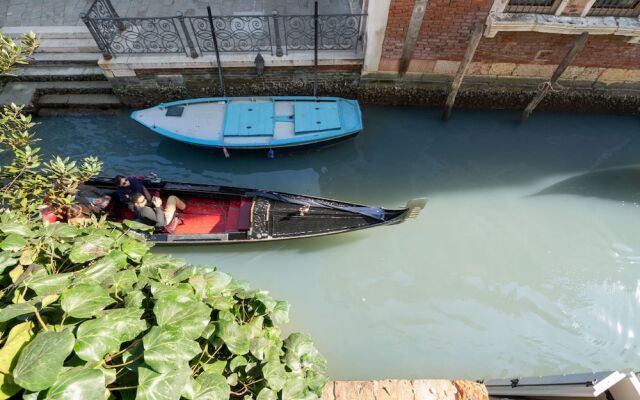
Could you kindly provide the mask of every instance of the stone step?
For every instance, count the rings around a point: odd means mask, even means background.
[[[15,68],[14,73],[18,79],[23,80],[39,81],[70,80],[106,80],[102,71],[99,66],[58,66],[35,65],[31,66],[23,66]]]
[[[36,52],[43,53],[98,53],[99,49],[96,43],[92,38],[79,39],[70,39],[40,39],[40,46]]]
[[[45,107],[37,110],[37,114],[42,117],[80,117],[97,115],[104,116],[114,116],[119,114],[121,112],[117,109],[113,108],[109,109],[89,108],[53,108]]]
[[[112,94],[111,84],[107,81],[54,81],[52,82],[11,82],[6,85],[0,95],[0,105],[9,104],[12,102],[16,104],[31,106],[35,93],[43,94],[83,94],[87,93],[98,94]]]
[[[85,109],[90,108],[116,108],[122,106],[119,100],[115,95],[109,94],[48,94],[39,97],[37,103],[39,107],[54,108],[76,108],[76,107]]]
[[[86,65],[96,66],[100,57],[100,53],[47,53],[35,52],[31,58],[28,65],[63,65],[67,64]]]
[[[1,29],[0,30],[3,34],[17,40],[25,33],[32,32],[36,33],[37,37],[41,39],[92,39],[92,36],[86,26],[82,25],[76,26],[6,26]]]

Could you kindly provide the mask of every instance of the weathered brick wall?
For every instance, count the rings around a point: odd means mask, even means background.
[[[497,34],[495,38],[483,38],[474,57],[474,61],[485,62],[499,62],[543,64],[558,64],[576,39],[576,35],[566,35],[530,32],[503,32]],[[640,45],[627,43],[626,38],[621,36],[607,35],[598,36],[592,35],[588,40],[586,47],[580,52],[572,65],[576,66],[612,68],[640,68]],[[460,56],[454,60],[461,60]]]
[[[408,72],[421,73],[438,73],[451,74],[456,72],[457,64],[463,57],[473,30],[477,24],[484,24],[494,0],[429,0],[418,40]],[[493,38],[483,37],[474,57],[474,63],[493,64],[525,64],[548,66],[557,65],[576,39],[576,35],[569,35],[528,32],[500,32]],[[576,67],[608,68],[613,69],[640,69],[640,44],[631,44],[626,42],[628,38],[614,35],[592,35],[572,65]],[[397,71],[398,61],[401,55],[407,26],[413,8],[414,0],[392,0],[379,70],[384,71]],[[577,13],[584,5],[585,0],[572,0],[565,10],[565,14]],[[475,72],[482,74],[483,70],[476,67]],[[547,68],[539,68],[546,73]]]

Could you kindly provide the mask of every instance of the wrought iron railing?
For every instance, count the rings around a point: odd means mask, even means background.
[[[555,12],[561,1],[562,0],[510,0],[505,9],[505,12],[514,13],[529,13],[552,14]]]
[[[634,17],[640,15],[640,0],[596,0],[589,12],[588,15],[593,16],[617,16]]]
[[[108,0],[95,0],[87,13],[80,15],[106,58],[122,54],[175,54],[184,53],[194,58],[214,51],[212,36],[208,16],[184,16],[180,14],[173,17],[122,18],[118,16]],[[279,57],[291,51],[314,50],[314,15],[280,15],[275,12],[270,15],[248,15],[214,16],[213,20],[219,52],[268,52]],[[335,15],[319,15],[318,50],[357,51],[362,48],[362,39],[366,14],[337,14]]]

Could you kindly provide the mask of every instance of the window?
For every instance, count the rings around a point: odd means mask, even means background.
[[[589,16],[623,16],[632,17],[640,15],[640,0],[596,0],[589,12]]]
[[[510,13],[534,13],[553,14],[562,0],[510,0],[504,11]]]

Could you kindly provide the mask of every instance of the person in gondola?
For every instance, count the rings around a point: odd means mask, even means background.
[[[120,201],[128,206],[134,212],[133,200],[133,196],[138,193],[144,196],[148,203],[151,203],[152,197],[148,190],[143,184],[141,179],[136,177],[126,177],[122,175],[118,175],[114,178],[117,184],[117,188],[116,192]]]
[[[175,215],[177,210],[185,210],[186,204],[176,196],[170,195],[167,200],[165,208],[162,207],[162,200],[158,197],[153,196],[150,204],[143,193],[135,193],[132,197],[135,216],[140,222],[153,226],[158,229],[163,229],[169,233],[173,233],[178,225],[183,222]]]
[[[111,196],[107,195],[102,195],[102,196],[93,198],[92,197],[88,203],[77,203],[70,206],[67,212],[67,223],[74,225],[85,225],[91,221],[93,215],[100,216],[105,214],[111,200]]]

